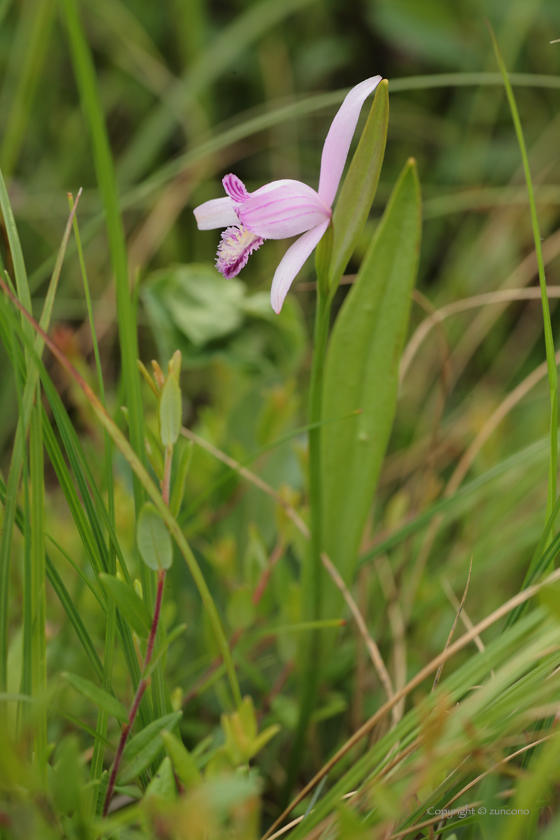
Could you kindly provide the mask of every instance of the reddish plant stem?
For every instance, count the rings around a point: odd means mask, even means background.
[[[122,726],[121,734],[108,784],[103,810],[103,817],[107,816],[113,795],[116,781],[128,735],[132,728],[144,693],[148,685],[149,679],[143,676],[140,681],[129,713],[128,722]],[[156,599],[152,624],[147,644],[143,673],[145,674],[151,661],[160,617],[166,570],[159,569],[158,574]]]
[[[171,472],[173,449],[173,445],[169,444],[166,448],[165,454],[164,471],[163,478],[161,482],[162,498],[166,505],[169,505],[170,492]]]

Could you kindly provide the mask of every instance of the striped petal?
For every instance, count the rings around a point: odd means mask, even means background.
[[[330,219],[305,233],[288,249],[277,268],[273,280],[271,291],[271,304],[274,311],[278,314],[281,310],[285,298],[293,281],[316,246],[326,231],[330,223]]]
[[[381,81],[382,77],[378,75],[362,82],[353,88],[348,94],[344,100],[332,123],[323,147],[318,194],[321,199],[328,207],[332,207],[338,188],[362,106],[365,100]]]
[[[301,182],[293,180],[284,180],[270,183],[251,194],[248,199],[236,207],[240,221],[249,230],[264,239],[282,239],[301,234],[330,220],[331,211],[320,199],[316,191]]]
[[[200,205],[194,209],[194,213],[199,230],[207,230],[228,227],[239,223],[238,217],[235,211],[233,201],[228,197],[210,200]]]

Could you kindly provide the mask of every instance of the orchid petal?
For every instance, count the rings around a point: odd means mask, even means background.
[[[334,119],[332,123],[323,147],[318,193],[323,202],[330,207],[334,201],[363,103],[368,96],[377,86],[383,77],[378,75],[364,81],[357,85],[348,93]]]
[[[293,180],[285,180],[281,182],[273,182],[251,194],[249,198],[236,208],[240,220],[245,227],[263,239],[282,239],[301,234],[329,220],[332,212],[320,199],[316,191],[301,182]]]
[[[316,246],[328,228],[331,220],[328,220],[305,233],[295,242],[288,249],[278,266],[274,276],[271,291],[271,304],[274,311],[278,314],[282,307],[285,298],[293,281]]]
[[[235,211],[233,201],[228,197],[210,200],[200,205],[193,210],[199,230],[207,230],[226,227],[239,224],[238,216]]]
[[[222,183],[227,194],[235,203],[241,203],[248,199],[250,195],[242,181],[234,174],[230,173],[222,179]]]

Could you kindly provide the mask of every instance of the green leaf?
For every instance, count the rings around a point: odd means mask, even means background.
[[[255,619],[256,609],[252,599],[252,594],[247,586],[243,586],[233,591],[229,597],[226,612],[228,622],[232,629],[246,629],[252,625]]]
[[[186,480],[192,455],[194,445],[192,441],[187,441],[182,449],[170,499],[170,509],[174,517],[177,517],[180,511],[183,499]]]
[[[63,676],[75,690],[92,701],[97,706],[104,709],[124,724],[128,722],[128,714],[125,708],[117,699],[100,688],[87,679],[71,673],[65,672]]]
[[[182,413],[182,408],[181,391],[177,375],[172,371],[167,377],[162,390],[159,405],[159,412],[160,434],[161,440],[164,446],[174,445],[179,437],[181,427]]]
[[[159,480],[163,479],[164,469],[164,460],[161,449],[161,442],[151,429],[147,423],[144,430],[145,432],[145,440],[146,452],[151,465]]]
[[[166,526],[152,503],[148,502],[142,506],[137,526],[137,542],[140,553],[145,564],[153,570],[168,569],[172,562],[172,541]]]
[[[148,636],[151,628],[152,620],[148,608],[142,599],[138,596],[133,588],[114,576],[103,573],[99,577],[103,583],[109,595],[132,628],[140,637],[144,638]]]
[[[123,754],[123,768],[119,776],[119,784],[123,785],[128,784],[140,775],[156,758],[162,749],[163,745],[161,733],[174,729],[181,717],[183,712],[179,711],[164,716],[151,723],[128,742]]]
[[[197,785],[201,782],[201,775],[194,758],[184,745],[181,740],[172,733],[164,730],[161,734],[167,752],[172,762],[176,773],[183,785],[188,789]]]
[[[343,305],[334,327],[326,362],[323,417],[339,416],[361,408],[362,413],[344,423],[325,425],[322,435],[322,462],[324,497],[324,547],[346,581],[351,581],[362,533],[372,502],[382,462],[392,426],[397,397],[399,361],[406,333],[412,288],[416,276],[421,234],[421,197],[415,162],[409,159],[399,179],[354,284]],[[334,615],[332,600],[325,614]],[[333,592],[331,597],[339,603],[338,593]]]
[[[51,779],[51,791],[58,810],[62,813],[72,812],[78,810],[80,803],[81,787],[83,780],[83,766],[80,760],[78,739],[74,736],[69,736],[62,741],[57,750],[57,759]]]
[[[177,796],[177,788],[173,771],[173,767],[169,757],[165,757],[148,786],[144,797],[145,801],[154,798],[166,801],[173,801]]]
[[[229,334],[238,328],[243,320],[242,303],[244,295],[244,286],[240,280],[227,279],[210,266],[199,264],[176,266],[172,271],[160,272],[159,276],[168,278],[162,297],[175,325],[195,346],[200,346]]]
[[[377,187],[384,155],[387,134],[389,113],[388,84],[387,80],[382,80],[378,85],[369,116],[342,187],[334,209],[332,226],[333,232],[329,276],[329,286],[333,291],[338,284],[355,247],[370,211]]]

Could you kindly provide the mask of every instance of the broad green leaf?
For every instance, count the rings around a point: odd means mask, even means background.
[[[246,285],[237,278],[226,280],[210,265],[192,264],[174,266],[151,274],[143,284],[141,294],[146,314],[150,323],[158,350],[162,358],[169,358],[176,348],[180,349],[184,366],[188,368],[205,366],[216,358],[226,358],[236,365],[243,365],[269,374],[273,367],[279,367],[283,373],[290,373],[296,368],[305,350],[307,338],[301,311],[295,300],[289,298],[278,316],[270,308],[270,295],[266,292],[257,292],[248,296]]]
[[[109,595],[132,628],[138,635],[144,638],[148,636],[151,628],[152,620],[148,608],[142,599],[138,596],[133,588],[114,576],[103,573],[99,576],[105,587]]]
[[[141,510],[137,526],[137,542],[140,553],[145,564],[153,570],[168,569],[172,562],[172,541],[166,526],[152,503],[146,501]]]
[[[123,768],[119,776],[119,784],[124,785],[130,783],[145,770],[146,770],[162,750],[163,746],[161,735],[162,731],[174,729],[181,717],[183,712],[179,711],[164,716],[151,723],[128,742],[123,754]]]
[[[194,758],[181,741],[172,733],[164,730],[161,734],[167,752],[172,762],[176,773],[186,789],[193,787],[200,783],[201,779],[201,775]]]
[[[145,800],[155,798],[161,800],[173,801],[177,796],[177,788],[174,776],[172,763],[169,757],[165,757],[159,767],[156,773],[150,782],[146,790],[145,796]]]
[[[89,699],[97,706],[103,709],[123,723],[127,723],[128,719],[128,713],[122,704],[114,697],[88,680],[75,674],[65,672],[63,675],[73,688],[81,694]]]
[[[377,187],[384,155],[387,134],[389,113],[388,80],[382,80],[377,87],[369,116],[347,174],[343,182],[333,213],[331,253],[329,275],[329,285],[332,290],[337,286],[355,247],[370,211]]]
[[[178,266],[166,273],[169,278],[163,295],[163,299],[175,324],[195,346],[200,346],[230,333],[239,327],[243,319],[242,304],[244,293],[244,287],[240,280],[228,280],[211,266],[194,264],[186,266]],[[158,276],[164,276],[162,271]]]
[[[178,439],[181,427],[182,413],[182,407],[181,392],[178,377],[173,371],[167,377],[164,385],[162,391],[159,404],[159,413],[160,435],[163,446],[174,445]]]
[[[397,397],[399,361],[406,333],[411,295],[417,269],[421,234],[421,197],[415,162],[409,160],[400,176],[353,286],[344,303],[333,329],[326,361],[323,418],[339,416],[361,408],[362,413],[344,422],[325,426],[322,435],[322,445],[324,548],[347,582],[351,580],[362,534],[372,502],[382,462],[392,426]],[[338,593],[333,592],[327,615],[334,615],[333,606]]]

